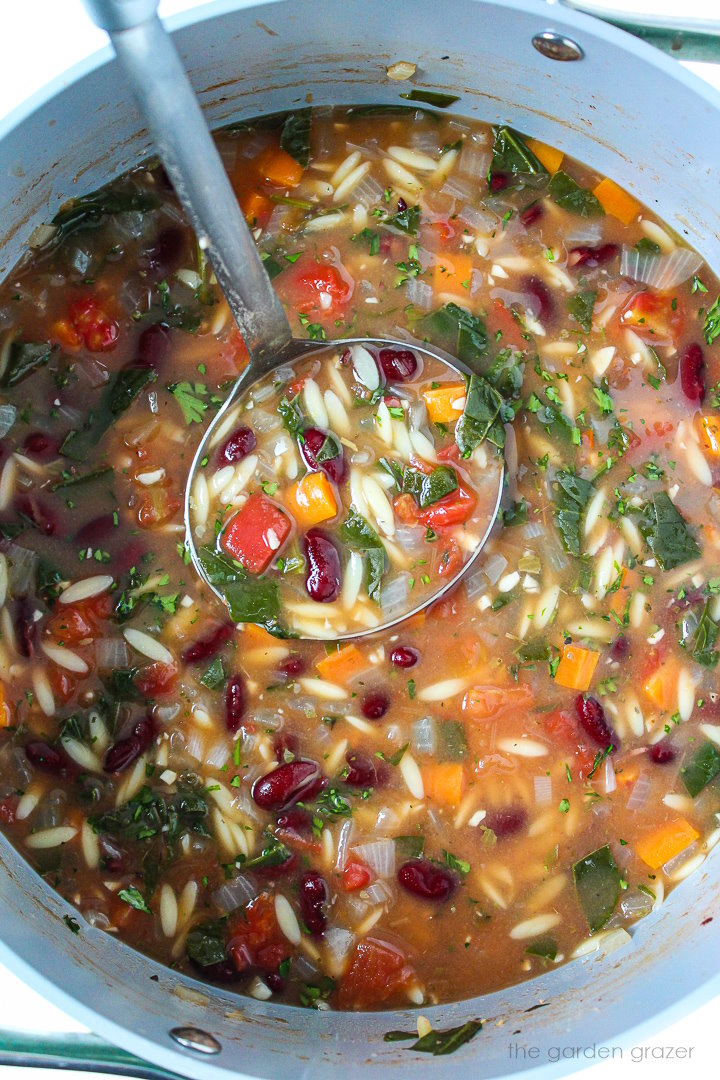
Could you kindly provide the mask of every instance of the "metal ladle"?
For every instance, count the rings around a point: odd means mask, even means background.
[[[190,517],[190,497],[196,470],[226,413],[248,389],[272,371],[308,355],[338,348],[338,342],[320,346],[315,341],[294,339],[282,305],[265,270],[196,97],[173,44],[157,15],[158,0],[83,0],[94,23],[107,32],[178,197],[186,211],[201,248],[207,253],[218,281],[248,349],[250,361],[206,431],[193,460],[186,485],[185,518],[187,542],[196,571],[221,599],[225,599],[208,579],[197,552]],[[504,470],[500,468],[496,503],[475,551],[458,573],[414,608],[368,630],[340,635],[344,638],[358,637],[394,626],[434,602],[458,582],[477,558],[498,515]],[[439,361],[464,377],[472,374],[465,364],[445,353],[413,342],[412,349]],[[342,345],[360,344],[377,348],[408,348],[409,342],[383,338],[342,339]]]

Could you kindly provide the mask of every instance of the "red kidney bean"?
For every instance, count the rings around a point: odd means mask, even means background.
[[[418,651],[411,647],[407,646],[395,646],[390,653],[390,660],[393,665],[402,669],[413,667],[418,662],[420,655]]]
[[[301,453],[305,462],[311,470],[322,470],[331,481],[340,485],[345,479],[346,469],[344,451],[339,439],[332,433],[327,433],[318,428],[306,428],[303,433],[303,441],[299,443]],[[327,440],[331,442],[335,456],[321,462],[317,462],[317,456]]]
[[[202,965],[196,962],[191,959],[191,963],[202,976],[209,981],[223,984],[233,982],[238,978],[239,974],[238,970],[230,959],[226,959],[209,965]]]
[[[550,292],[547,287],[541,279],[533,275],[522,277],[520,284],[521,291],[531,294],[537,301],[537,316],[546,320],[553,316],[555,308]]]
[[[493,192],[498,192],[508,187],[510,183],[511,178],[509,174],[495,171],[491,174],[489,183],[490,191]]]
[[[227,730],[234,735],[239,731],[246,711],[247,703],[247,695],[243,676],[238,674],[231,677],[228,682],[225,693],[225,718]]]
[[[407,204],[403,197],[399,197],[397,203],[397,212],[404,212],[407,208]]]
[[[234,464],[243,459],[255,449],[257,442],[254,432],[248,426],[241,426],[232,433],[219,450],[218,455],[218,461],[220,465]]]
[[[93,519],[79,528],[74,537],[75,542],[83,546],[90,546],[104,540],[112,533],[115,528],[115,518],[112,513],[108,513]]]
[[[297,758],[299,753],[299,741],[297,736],[290,732],[283,732],[276,735],[273,741],[273,745],[276,759],[280,765],[289,759]]]
[[[24,748],[27,757],[33,767],[39,770],[51,773],[58,773],[63,769],[65,762],[63,756],[59,750],[51,746],[47,742],[38,740],[26,744]]]
[[[30,521],[32,525],[45,535],[51,535],[55,533],[57,526],[57,519],[44,502],[34,495],[30,495],[17,498],[16,505],[19,513]]]
[[[519,214],[520,223],[527,229],[543,216],[543,209],[539,203],[533,203]]]
[[[264,980],[270,990],[274,993],[281,993],[285,987],[285,982],[278,972],[267,972],[264,977]]]
[[[332,602],[338,597],[341,587],[341,568],[339,554],[332,540],[319,529],[313,528],[308,531],[303,539],[307,564],[306,589],[311,598],[317,602]]]
[[[387,769],[381,762],[360,751],[348,751],[346,758],[347,767],[344,771],[344,779],[348,786],[360,789],[374,788],[382,785],[387,780]]]
[[[115,874],[124,872],[125,868],[125,852],[110,838],[105,834],[99,838],[99,844],[101,852],[101,864],[103,871]]]
[[[185,246],[185,232],[180,228],[171,226],[161,231],[153,245],[146,251],[145,258],[150,269],[157,271],[160,276],[167,276],[168,272],[174,269],[183,253]]]
[[[33,457],[47,457],[57,455],[59,447],[58,441],[51,436],[39,431],[30,433],[26,438],[23,444],[23,453]]]
[[[312,797],[320,788],[324,781],[317,762],[305,759],[297,759],[281,765],[269,773],[255,781],[251,790],[252,799],[264,810],[284,810],[303,799]]]
[[[511,806],[488,811],[482,824],[493,832],[498,839],[516,834],[524,826],[527,816],[525,809],[520,806]]]
[[[447,901],[454,893],[457,883],[455,876],[449,871],[432,863],[426,859],[414,859],[405,863],[399,868],[397,878],[400,885],[408,892],[420,898],[440,902]]]
[[[297,654],[291,654],[279,663],[277,669],[278,673],[286,678],[291,679],[301,675],[306,668],[306,663],[303,657]]]
[[[141,333],[138,340],[137,351],[138,360],[142,365],[156,369],[162,368],[169,357],[170,351],[170,333],[168,328],[158,323],[149,326]]]
[[[664,765],[670,763],[676,759],[677,755],[677,751],[674,745],[668,739],[664,739],[652,745],[649,749],[649,757],[652,762],[659,765]]]
[[[616,735],[606,719],[602,705],[593,697],[580,694],[575,699],[576,713],[581,727],[598,746],[606,747],[611,744],[617,749],[619,744]]]
[[[130,735],[117,741],[107,750],[103,764],[104,771],[108,773],[117,773],[122,772],[135,762],[140,755],[148,748],[154,736],[154,725],[151,716],[144,716],[136,722]]]
[[[620,250],[616,244],[606,244],[598,247],[580,246],[571,249],[568,255],[568,267],[585,266],[590,269],[594,269],[615,257]]]
[[[38,632],[38,623],[34,617],[35,605],[27,597],[15,602],[13,622],[17,640],[18,650],[25,658],[32,658],[35,654],[35,650]]]
[[[378,356],[380,365],[387,380],[391,382],[402,382],[411,379],[418,370],[418,361],[414,352],[408,349],[401,349],[386,348],[379,350]]]
[[[629,655],[630,649],[630,643],[628,638],[624,635],[620,635],[613,642],[610,649],[610,654],[613,660],[623,660]]]
[[[387,693],[383,689],[368,690],[362,698],[361,707],[362,714],[369,720],[380,720],[387,712],[390,705],[390,699]]]
[[[299,898],[302,920],[312,936],[321,936],[327,925],[326,909],[329,901],[329,888],[324,878],[317,871],[311,870],[303,874],[299,883]]]
[[[186,647],[182,654],[182,661],[187,664],[194,664],[212,657],[229,642],[235,630],[235,626],[232,622],[228,621],[216,625],[203,637]]]
[[[701,403],[705,395],[705,363],[702,349],[697,343],[691,343],[685,349],[680,360],[679,369],[682,391],[689,400],[695,403]]]
[[[305,844],[313,838],[313,814],[301,807],[294,807],[277,816],[277,836],[284,841]]]

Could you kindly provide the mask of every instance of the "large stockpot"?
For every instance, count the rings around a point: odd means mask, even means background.
[[[221,0],[175,21],[175,40],[213,126],[302,104],[394,103],[407,85],[389,81],[385,67],[400,58],[418,63],[414,85],[461,95],[452,111],[526,130],[610,175],[655,210],[719,270],[720,97],[665,56],[612,27],[539,0],[342,0],[282,0],[256,4],[243,0]],[[62,916],[75,913],[0,836],[0,958],[28,983],[107,1040],[168,1070],[198,1078],[353,1075],[385,1076],[393,1069],[424,1076],[462,1074],[492,1078],[526,1070],[560,1074],[593,1059],[581,1051],[598,1043],[632,1040],[720,991],[720,919],[713,919],[720,897],[720,858],[711,858],[654,913],[635,927],[631,944],[605,958],[596,953],[522,985],[481,998],[422,1010],[435,1027],[444,1028],[482,1017],[485,1028],[451,1060],[409,1053],[401,1044],[382,1041],[389,1029],[413,1030],[416,1014],[409,1010],[358,1014],[318,1012],[247,999],[176,974],[86,924],[74,936]],[[106,50],[41,92],[0,127],[0,277],[14,265],[34,227],[52,217],[60,203],[110,180],[153,152],[117,65]],[[579,45],[585,56],[574,62],[556,62],[533,46],[533,37],[549,29]],[[170,1034],[175,1029],[199,1029],[179,1038]],[[0,1055],[10,1044],[0,1036]]]

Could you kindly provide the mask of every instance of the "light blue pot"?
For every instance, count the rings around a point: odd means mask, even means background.
[[[672,60],[610,26],[538,0],[410,0],[393,4],[383,0],[287,0],[257,4],[221,0],[174,22],[175,38],[212,125],[298,105],[397,101],[401,86],[386,79],[385,67],[400,58],[418,63],[414,84],[461,95],[454,111],[487,121],[509,123],[591,164],[637,194],[720,270],[720,97]],[[382,1042],[388,1029],[414,1029],[416,1012],[347,1015],[303,1010],[244,999],[175,974],[87,925],[73,936],[62,919],[71,910],[2,839],[0,846],[0,959],[42,994],[109,1041],[168,1070],[197,1078],[380,1076],[446,1076],[499,1077],[531,1069],[533,1077],[560,1075],[594,1059],[581,1051],[596,1044],[631,1045],[719,992],[720,920],[720,860],[712,857],[659,910],[636,926],[631,943],[605,959],[596,954],[512,989],[462,1003],[422,1010],[436,1028],[452,1027],[474,1017],[485,1020],[484,1030],[451,1059],[412,1054],[402,1044]],[[51,219],[61,202],[105,183],[153,152],[115,64],[107,50],[90,59],[37,95],[0,126],[0,277],[15,264],[33,227]],[[532,35],[551,27],[581,43],[586,59],[575,63],[551,62],[532,48]],[[221,1051],[211,1056],[180,1048],[168,1032],[189,1024],[212,1034]],[[580,1057],[562,1058],[568,1047],[580,1047]]]

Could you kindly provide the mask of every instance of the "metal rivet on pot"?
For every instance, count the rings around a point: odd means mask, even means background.
[[[172,1039],[184,1048],[206,1055],[214,1055],[220,1053],[222,1048],[218,1040],[211,1034],[199,1028],[192,1026],[172,1028],[169,1033]]]
[[[532,39],[532,43],[536,50],[549,59],[560,61],[575,61],[584,58],[584,52],[580,45],[573,40],[555,31],[547,30],[535,35]]]

